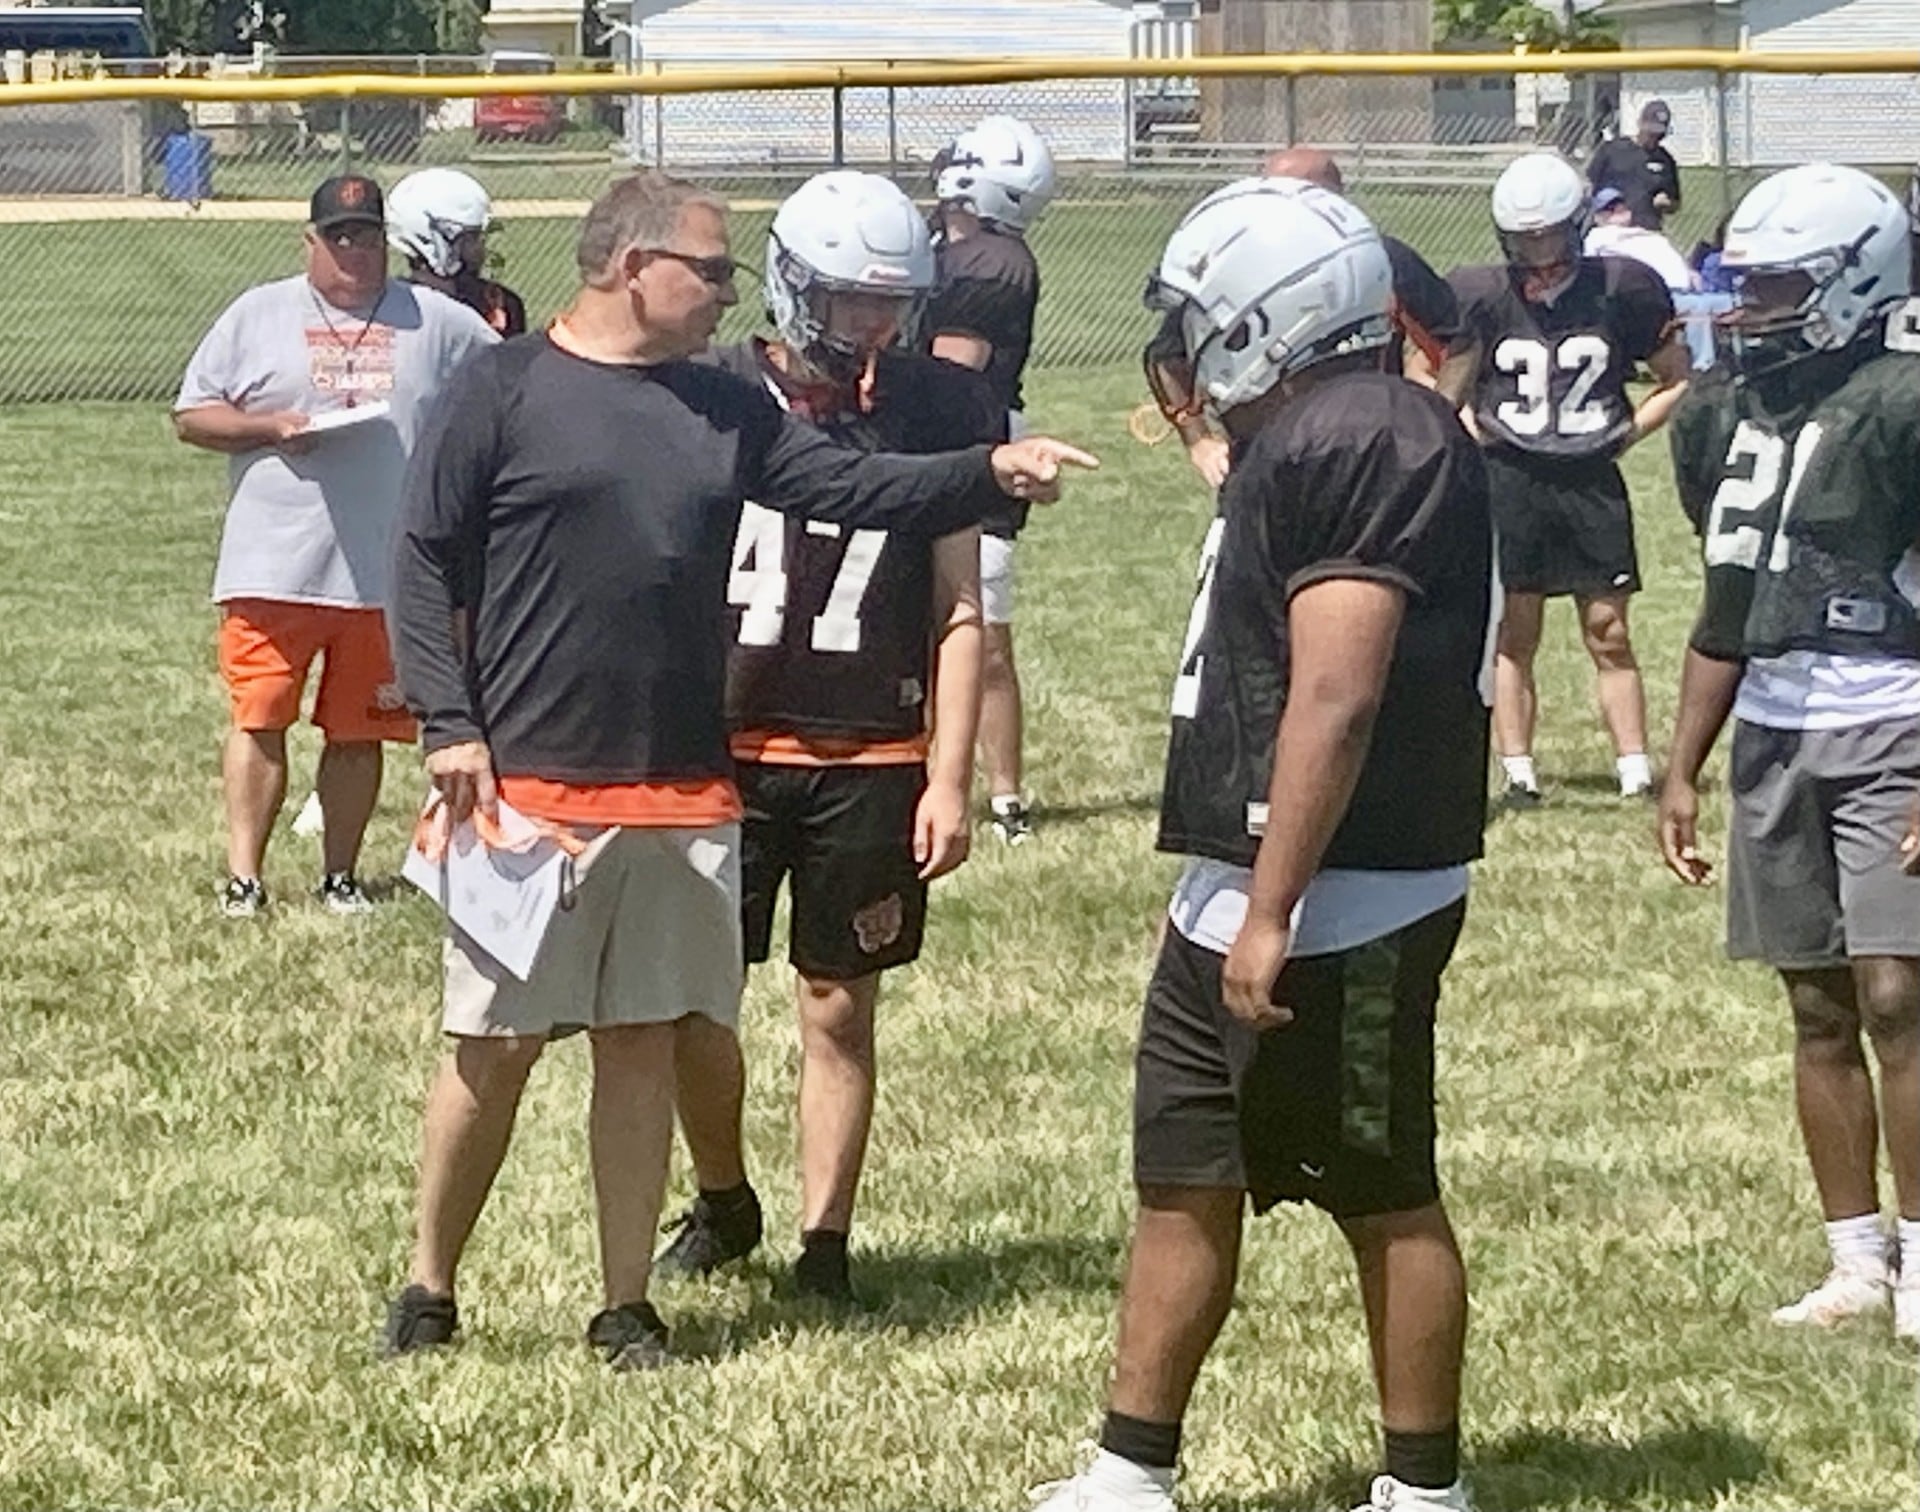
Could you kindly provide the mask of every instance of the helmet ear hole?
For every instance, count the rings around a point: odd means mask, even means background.
[[[1243,320],[1222,338],[1222,345],[1228,351],[1237,353],[1246,349],[1252,338],[1251,322]]]

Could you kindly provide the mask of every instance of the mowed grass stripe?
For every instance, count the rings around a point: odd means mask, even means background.
[[[0,800],[9,943],[0,954],[0,1276],[0,1507],[1021,1508],[1026,1484],[1062,1473],[1097,1420],[1130,1207],[1126,1148],[1134,1020],[1173,863],[1150,852],[1168,691],[1207,507],[1174,447],[1145,452],[1124,433],[1138,381],[1122,370],[1037,379],[1035,419],[1102,452],[1108,465],[1035,523],[1024,547],[1020,639],[1041,839],[1011,854],[982,837],[974,861],[938,889],[927,959],[889,982],[882,1010],[882,1095],[857,1238],[858,1279],[882,1305],[847,1322],[792,1305],[777,1284],[794,1251],[792,1006],[782,970],[757,972],[747,1002],[751,1162],[771,1212],[767,1257],[738,1276],[659,1290],[689,1361],[647,1381],[610,1379],[579,1342],[598,1293],[584,1144],[585,1054],[567,1043],[541,1064],[463,1279],[467,1344],[446,1358],[384,1366],[370,1352],[383,1300],[404,1269],[420,1095],[436,1050],[437,939],[431,909],[405,893],[368,921],[334,921],[300,898],[318,867],[311,843],[278,836],[268,878],[287,905],[258,929],[217,921],[219,694],[206,595],[222,500],[221,466],[174,444],[153,405],[10,409],[0,476]],[[1786,1016],[1770,978],[1720,959],[1718,901],[1667,884],[1649,847],[1649,812],[1618,803],[1569,612],[1556,608],[1542,665],[1544,810],[1496,823],[1443,1011],[1443,1167],[1476,1287],[1466,1426],[1469,1467],[1486,1508],[1862,1508],[1913,1503],[1913,1361],[1878,1327],[1808,1338],[1771,1329],[1765,1310],[1816,1278],[1825,1257],[1791,1117]],[[1185,1496],[1206,1509],[1346,1506],[1376,1458],[1364,1347],[1344,1248],[1317,1214],[1288,1211],[1251,1227],[1239,1307],[1204,1374],[1189,1431]],[[1658,730],[1666,727],[1697,574],[1657,447],[1632,458],[1648,590],[1634,611]],[[421,784],[406,752],[396,753],[368,852],[373,873],[396,865]],[[317,748],[306,731],[294,739],[297,790]],[[1725,818],[1716,788],[1705,819],[1716,850]]]

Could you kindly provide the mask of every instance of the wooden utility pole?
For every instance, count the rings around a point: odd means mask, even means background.
[[[1240,144],[1283,145],[1299,142],[1338,148],[1373,141],[1427,140],[1432,131],[1432,83],[1424,78],[1349,79],[1317,77],[1293,81],[1282,79],[1204,80],[1201,133],[1206,140]],[[1201,54],[1262,54],[1422,53],[1432,50],[1432,0],[1202,0],[1198,41]]]

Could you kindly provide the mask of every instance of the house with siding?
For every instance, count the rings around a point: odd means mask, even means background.
[[[1736,166],[1774,167],[1823,158],[1865,165],[1901,165],[1920,161],[1920,75],[1742,75],[1731,81],[1723,129],[1711,76],[1628,74],[1622,78],[1622,119],[1630,123],[1645,100],[1667,99],[1675,117],[1669,147],[1683,164],[1719,163],[1724,138],[1726,160]],[[1920,47],[1920,0],[1607,0],[1602,13],[1619,23],[1626,49],[1703,47],[1766,53],[1815,51],[1856,52]]]

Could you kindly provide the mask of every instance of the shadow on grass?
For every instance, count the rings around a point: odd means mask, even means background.
[[[1036,824],[1042,827],[1060,824],[1072,824],[1120,815],[1158,812],[1161,798],[1159,790],[1145,793],[1115,795],[1082,803],[1061,805],[1041,804],[1036,806],[1034,815]]]
[[[906,1250],[854,1251],[853,1282],[860,1301],[851,1307],[833,1306],[794,1294],[785,1267],[755,1267],[770,1289],[759,1290],[745,1313],[728,1317],[700,1313],[698,1282],[680,1290],[674,1301],[676,1358],[712,1360],[739,1352],[770,1335],[798,1329],[872,1333],[936,1334],[965,1324],[975,1316],[1048,1295],[1117,1296],[1122,1243],[1115,1237],[1055,1236],[1012,1241],[995,1248],[924,1251]]]
[[[1663,1506],[1717,1503],[1736,1488],[1760,1481],[1772,1468],[1765,1451],[1751,1439],[1720,1426],[1691,1426],[1655,1432],[1629,1444],[1592,1439],[1549,1429],[1524,1429],[1477,1451],[1463,1467],[1479,1512],[1510,1512],[1578,1506],[1626,1512],[1652,1496]],[[1307,1484],[1196,1504],[1196,1512],[1317,1512],[1363,1504],[1374,1468],[1346,1462],[1330,1466]]]

